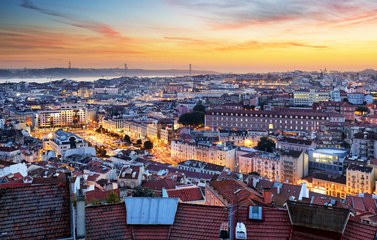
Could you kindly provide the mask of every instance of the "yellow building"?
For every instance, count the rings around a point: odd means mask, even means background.
[[[346,190],[346,186],[347,180],[345,176],[335,175],[331,175],[323,173],[317,173],[313,176],[312,183],[312,187],[311,191],[332,196],[341,198],[345,198],[347,193]]]
[[[350,194],[355,195],[359,193],[373,193],[374,187],[374,183],[375,179],[374,172],[372,167],[354,164],[350,164],[346,171],[347,183],[347,193]]]

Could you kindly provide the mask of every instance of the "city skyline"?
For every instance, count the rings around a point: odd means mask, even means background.
[[[70,60],[73,67],[86,68],[120,68],[126,63],[132,68],[157,69],[184,69],[191,63],[199,70],[211,70],[221,72],[262,72],[275,71],[331,69],[345,71],[358,71],[368,68],[376,68],[374,64],[377,60],[375,46],[377,39],[377,33],[369,30],[377,25],[377,3],[372,1],[358,1],[354,0],[340,1],[310,1],[290,0],[278,5],[278,1],[245,1],[241,0],[227,1],[116,1],[112,2],[90,1],[55,3],[47,1],[5,1],[1,2],[0,32],[2,39],[0,46],[0,68],[23,68],[66,67]]]

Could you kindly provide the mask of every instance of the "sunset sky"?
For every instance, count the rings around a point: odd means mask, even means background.
[[[24,68],[66,67],[70,60],[73,67],[113,68],[122,67],[126,63],[132,68],[157,69],[185,69],[190,62],[196,70],[213,70],[221,72],[255,72],[328,69],[335,70],[362,70],[368,68],[377,68],[377,1],[357,0],[216,0],[208,1],[188,0],[72,0],[58,1],[44,0],[23,1],[11,0],[0,0],[0,68]]]

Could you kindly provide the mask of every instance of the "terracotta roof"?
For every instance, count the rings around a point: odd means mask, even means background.
[[[154,180],[148,181],[142,184],[143,187],[149,188],[153,190],[162,190],[162,188],[169,189],[174,189],[176,186],[176,182],[169,180],[165,179],[161,179],[159,180]]]
[[[70,218],[69,195],[67,187],[63,184],[45,184],[41,185],[19,184],[12,187],[8,185],[7,189],[0,186],[0,231],[2,239],[57,239],[70,237]]]
[[[171,189],[167,190],[168,197],[173,198],[180,198],[180,200],[184,202],[195,201],[199,201],[204,200],[204,199],[203,195],[199,187],[182,187],[184,188],[176,189]]]
[[[318,179],[326,181],[338,183],[346,185],[346,176],[343,176],[331,174],[319,173],[315,173],[315,176],[314,174],[313,179]]]
[[[373,168],[372,167],[362,166],[363,165],[350,164],[347,170],[359,171],[364,172],[368,172],[366,173],[372,172]]]
[[[264,202],[263,198],[260,193],[259,193],[253,189],[248,187],[242,182],[232,179],[230,180],[214,181],[210,183],[210,186],[229,203],[233,203],[233,201],[237,201],[238,202],[242,201],[246,199],[252,199],[262,203]],[[238,190],[237,194],[234,193]]]
[[[345,201],[348,206],[354,209],[358,212],[364,212],[377,213],[377,199],[375,199],[369,194],[364,194],[364,197],[361,196],[347,195]]]
[[[215,206],[199,205],[188,204],[180,203],[176,214],[175,221],[172,227],[170,237],[169,239],[191,239],[206,240],[219,239],[219,231],[221,223],[228,220],[228,212],[227,208],[219,207]]]
[[[371,239],[375,239],[376,233],[377,228],[374,226],[357,222],[350,219],[344,232],[343,237],[342,239],[349,240],[360,240]]]
[[[277,141],[292,143],[294,144],[305,145],[311,146],[310,145],[312,144],[312,140],[306,140],[294,138],[289,138],[287,137],[285,138]]]
[[[86,207],[85,212],[85,216],[86,238],[89,239],[132,239],[130,227],[126,223],[126,212],[124,203],[118,203],[120,204],[102,205],[98,206]]]
[[[290,151],[282,151],[280,152],[281,156],[287,156],[295,158],[299,158],[301,156],[302,152],[303,151],[288,150]]]
[[[95,189],[97,190],[88,191],[85,193],[87,202],[89,202],[89,203],[95,199],[103,201],[105,201],[106,195],[113,191],[119,196],[120,196],[120,190],[118,189],[111,190],[105,191],[101,191],[103,190]]]
[[[288,214],[286,210],[282,210],[265,207],[263,207],[263,221],[251,220],[248,219],[249,211],[248,207],[241,207],[236,215],[237,222],[242,222],[245,224],[247,231],[247,239],[254,239],[258,240],[263,239],[289,239],[291,228],[291,226]]]
[[[155,225],[127,225],[126,218],[126,210],[124,202],[119,204],[103,205],[98,206],[86,207],[86,227],[87,239],[194,239],[207,240],[218,239],[221,222],[227,221],[228,217],[226,208],[211,206],[186,204],[180,203],[178,207],[173,225],[169,226]]]

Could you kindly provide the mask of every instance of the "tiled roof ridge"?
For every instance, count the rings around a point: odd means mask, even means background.
[[[66,184],[65,182],[53,183],[17,183],[13,184],[10,182],[9,184],[3,185],[5,186],[0,185],[0,188],[19,188],[30,187],[34,187],[44,185],[49,185],[66,186]]]

